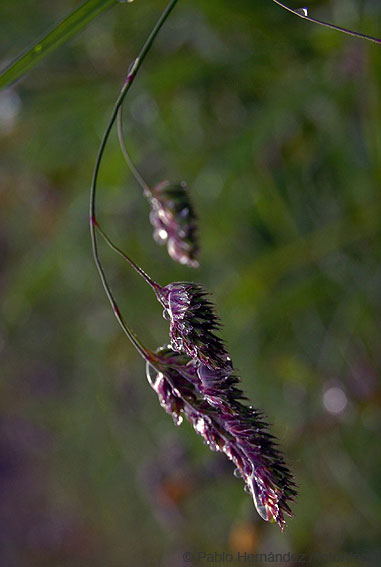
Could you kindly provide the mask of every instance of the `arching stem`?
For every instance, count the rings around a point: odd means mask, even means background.
[[[284,9],[303,19],[317,24],[358,38],[363,39],[379,44],[381,44],[381,39],[376,38],[371,36],[350,30],[339,26],[310,17],[308,14],[307,8],[293,9],[288,6],[282,2],[278,0],[273,0],[275,3]]]
[[[178,0],[171,0],[161,15],[146,41],[139,55],[132,64],[127,77],[113,108],[110,119],[104,132],[95,163],[91,185],[89,211],[90,231],[93,255],[104,289],[112,307],[115,315],[121,327],[132,343],[145,360],[152,360],[152,353],[144,347],[133,331],[131,330],[125,322],[113,295],[102,264],[99,256],[96,232],[99,226],[96,216],[96,189],[100,166],[107,143],[119,109],[121,106],[125,97],[135,78],[139,69],[150,49],[155,38],[171,12],[175,6]]]
[[[136,180],[143,190],[145,196],[149,198],[152,197],[152,193],[151,189],[142,176],[138,170],[133,162],[129,153],[126,147],[123,130],[123,105],[119,109],[117,119],[117,125],[118,135],[120,146],[126,162],[128,166]]]
[[[149,277],[147,273],[141,268],[127,255],[116,245],[112,241],[108,236],[102,229],[97,221],[95,221],[96,227],[98,231],[102,236],[111,249],[121,256],[134,270],[145,280],[147,284],[151,286],[154,291],[158,290],[161,287]]]

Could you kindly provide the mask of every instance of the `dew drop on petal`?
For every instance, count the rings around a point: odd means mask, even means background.
[[[269,520],[268,515],[267,509],[265,505],[263,505],[259,496],[258,489],[255,481],[252,476],[249,480],[251,488],[251,490],[249,491],[252,495],[254,504],[257,511],[260,516],[263,520],[267,521]]]
[[[233,473],[236,478],[242,478],[242,474],[240,470],[241,469],[236,468]]]
[[[266,507],[257,499],[255,495],[253,495],[254,504],[257,511],[260,516],[263,520],[268,521],[268,516]]]
[[[205,430],[205,424],[204,419],[199,417],[194,425],[195,430],[200,434],[203,434]]]
[[[146,368],[146,376],[148,381],[151,386],[152,388],[157,377],[157,372],[147,361]]]
[[[181,415],[177,414],[173,414],[173,419],[174,423],[176,426],[180,426],[183,422],[183,417]]]
[[[167,241],[168,235],[167,231],[165,229],[161,228],[157,228],[154,232],[154,237],[155,241],[159,244],[163,244]]]

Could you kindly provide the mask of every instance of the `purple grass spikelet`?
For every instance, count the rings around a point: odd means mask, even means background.
[[[148,197],[151,206],[150,221],[154,228],[153,236],[156,242],[167,245],[168,252],[171,258],[176,261],[187,266],[196,268],[200,265],[197,259],[199,248],[197,234],[196,216],[189,198],[188,188],[185,182],[175,183],[171,183],[164,181],[152,188]]]
[[[154,228],[153,237],[158,244],[167,244],[168,253],[173,260],[189,267],[197,268],[199,264],[197,258],[199,250],[197,231],[197,219],[189,197],[188,185],[184,182],[172,183],[166,180],[161,182],[152,188],[145,180],[134,164],[126,146],[123,131],[122,106],[118,112],[118,135],[121,148],[126,161],[133,175],[143,190],[144,195],[149,202],[151,208],[150,215],[150,221]]]
[[[167,346],[157,350],[155,364],[147,363],[147,376],[151,385],[156,392],[163,408],[170,414],[177,425],[181,424],[184,417],[189,421],[211,450],[223,452],[235,465],[237,475],[244,480],[246,489],[251,495],[258,513],[264,520],[277,523],[283,531],[285,525],[284,513],[293,516],[289,504],[294,500],[296,493],[294,481],[277,446],[274,438],[268,431],[268,427],[261,413],[252,407],[243,404],[244,395],[236,386],[240,379],[232,372],[224,372],[219,369],[205,371],[205,367],[200,361],[178,353]],[[208,396],[205,392],[213,383],[213,396]],[[218,388],[220,382],[222,387]]]
[[[215,333],[219,328],[220,324],[212,304],[208,301],[206,292],[201,285],[187,282],[175,282],[156,290],[157,297],[164,308],[163,316],[170,321],[170,334],[172,348],[178,352],[183,352],[192,358],[197,358],[202,364],[211,369],[231,369],[231,361],[223,342]]]

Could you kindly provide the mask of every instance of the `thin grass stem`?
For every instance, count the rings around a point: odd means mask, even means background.
[[[149,277],[135,262],[116,245],[112,241],[100,226],[96,220],[96,227],[98,231],[111,249],[113,250],[123,258],[154,290],[157,290],[160,286]]]
[[[381,39],[365,34],[347,29],[315,18],[309,16],[308,13],[307,8],[293,9],[288,6],[279,0],[273,0],[275,3],[284,9],[303,19],[317,24],[343,33],[360,39],[364,39],[381,45]]]
[[[159,18],[156,24],[149,35],[139,55],[135,60],[130,68],[126,79],[119,95],[114,105],[110,118],[103,135],[98,152],[94,168],[90,192],[89,215],[91,240],[93,257],[96,265],[106,294],[113,309],[115,315],[121,327],[134,346],[145,360],[152,360],[152,353],[146,349],[135,334],[125,322],[113,294],[105,273],[99,254],[96,234],[99,226],[96,216],[96,191],[99,172],[102,159],[107,143],[119,109],[138,72],[156,37],[178,0],[171,0]]]
[[[145,181],[133,162],[131,157],[127,149],[125,142],[123,128],[123,106],[120,106],[117,117],[117,124],[118,136],[121,149],[126,162],[131,172],[140,186],[143,190],[145,197],[152,197],[152,192],[150,187]]]

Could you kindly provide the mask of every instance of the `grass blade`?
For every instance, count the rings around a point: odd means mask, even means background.
[[[0,72],[0,89],[10,85],[35,65],[49,53],[63,44],[89,23],[97,16],[118,2],[118,0],[87,0],[36,42],[29,48]]]

